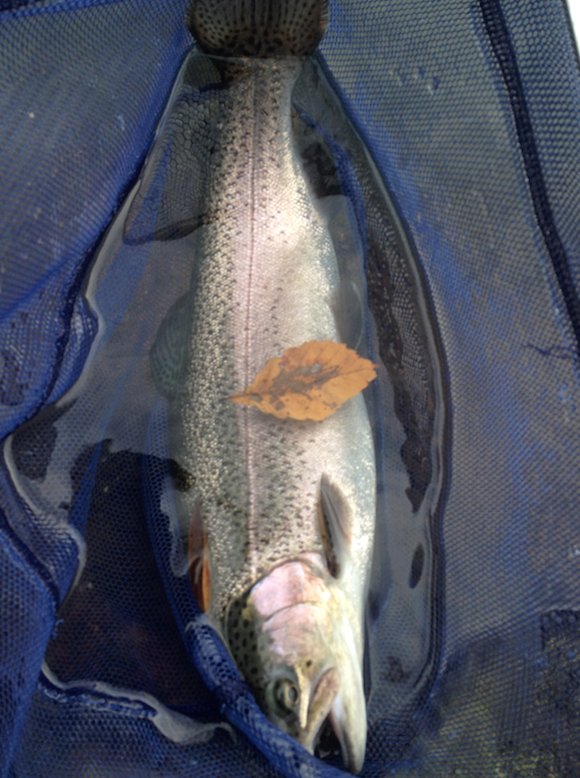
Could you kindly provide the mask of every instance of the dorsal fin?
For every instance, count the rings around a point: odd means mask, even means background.
[[[212,221],[213,216],[205,210],[208,183],[207,174],[211,154],[207,140],[215,136],[213,124],[215,108],[210,95],[205,95],[198,90],[184,88],[184,92],[175,102],[167,119],[161,136],[156,142],[146,163],[139,189],[132,203],[124,225],[123,241],[130,245],[138,245],[157,240],[162,241],[177,240],[189,234],[199,227]]]

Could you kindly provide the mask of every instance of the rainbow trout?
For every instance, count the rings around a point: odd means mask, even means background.
[[[177,494],[178,514],[184,537],[189,533],[194,589],[267,717],[313,753],[323,725],[329,721],[338,739],[347,769],[360,772],[365,753],[366,719],[362,674],[365,603],[375,524],[375,460],[371,428],[363,395],[356,395],[323,422],[278,419],[227,400],[250,384],[269,359],[310,340],[341,340],[333,305],[341,281],[332,240],[314,201],[292,142],[290,94],[305,57],[313,53],[325,29],[327,9],[325,0],[194,0],[187,13],[187,23],[202,49],[214,58],[222,80],[216,99],[200,105],[194,136],[207,151],[207,174],[201,225],[194,234],[195,254],[190,290],[164,319],[151,352],[152,371],[159,389],[169,398],[171,456],[190,478]]]

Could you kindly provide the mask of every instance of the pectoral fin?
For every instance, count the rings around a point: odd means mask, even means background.
[[[350,553],[351,542],[352,516],[346,499],[340,488],[331,482],[326,475],[322,475],[320,486],[319,517],[319,529],[329,571],[336,578],[340,577]]]
[[[362,339],[364,328],[364,311],[362,297],[358,287],[352,280],[343,280],[333,293],[331,304],[341,341],[350,348],[356,351]]]
[[[211,598],[211,579],[209,561],[209,551],[206,533],[204,529],[200,501],[196,504],[189,528],[188,543],[188,570],[194,593],[201,609],[206,613],[209,609]]]

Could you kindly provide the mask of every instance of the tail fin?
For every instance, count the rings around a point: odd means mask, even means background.
[[[328,0],[191,0],[186,15],[185,23],[201,47],[208,54],[229,57],[255,57],[264,58],[282,56],[306,56],[312,54],[322,37],[328,20]]]

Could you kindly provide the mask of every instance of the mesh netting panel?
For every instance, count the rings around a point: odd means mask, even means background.
[[[46,584],[35,571],[26,548],[11,537],[11,533],[6,531],[4,518],[2,516],[0,572],[2,580],[0,617],[2,621],[2,628],[0,644],[0,753],[4,766],[10,763],[38,677],[38,672],[54,622],[54,602]]]
[[[3,273],[0,294],[2,376],[0,382],[1,428],[4,435],[46,402],[59,379],[60,392],[75,379],[87,353],[91,332],[82,333],[82,314],[74,304],[85,271],[89,249],[100,236],[130,178],[135,176],[186,43],[186,34],[177,22],[184,10],[164,4],[115,3],[84,7],[58,3],[3,12],[0,69],[2,83],[1,176],[3,181],[2,238]]]
[[[335,0],[319,59],[295,91],[296,129],[304,164],[325,196],[342,194],[352,202],[373,325],[367,348],[385,366],[382,388],[368,393],[380,462],[377,549],[373,566],[365,672],[368,724],[365,776],[576,776],[580,774],[580,590],[578,382],[579,88],[577,59],[562,2]],[[132,189],[190,39],[181,24],[185,5],[121,0],[115,3],[0,3],[0,178],[0,428],[5,439],[0,474],[1,509],[0,754],[6,776],[338,776],[342,758],[331,740],[313,758],[263,716],[215,630],[194,599],[175,515],[174,492],[180,478],[168,451],[168,406],[152,382],[149,355],[160,325],[190,283],[191,218],[203,180],[203,155],[185,144],[181,131],[212,101],[210,69],[198,58],[191,67],[196,83],[176,96],[137,197]],[[96,254],[95,249],[116,212],[117,220]],[[196,176],[178,177],[181,164]]]
[[[560,3],[541,4],[529,15],[519,4],[423,4],[420,16],[407,4],[393,4],[386,15],[381,4],[368,2],[362,8],[344,7],[344,32],[325,40],[324,54],[394,193],[427,271],[448,359],[453,416],[452,483],[444,519],[446,650],[433,708],[427,703],[421,725],[428,743],[411,773],[445,775],[460,769],[482,777],[501,770],[574,775],[577,692],[574,669],[561,673],[556,660],[558,641],[574,643],[573,630],[544,638],[555,610],[577,606],[576,545],[577,377],[574,310],[575,293],[562,274],[554,224],[561,221],[567,243],[566,267],[574,269],[577,244],[569,216],[578,195],[578,179],[564,169],[564,157],[576,159],[577,63]],[[389,701],[380,697],[370,707],[379,722]],[[369,30],[373,30],[374,55],[368,56]],[[551,697],[560,686],[562,709]],[[577,619],[574,610],[562,618]]]

